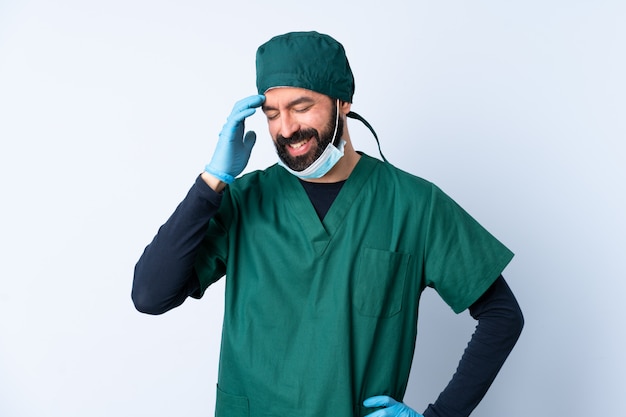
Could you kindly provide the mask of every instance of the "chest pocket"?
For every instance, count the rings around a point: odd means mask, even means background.
[[[390,317],[401,311],[404,290],[410,255],[401,253],[369,248],[365,248],[361,253],[355,283],[353,299],[353,305],[360,314],[373,317]]]

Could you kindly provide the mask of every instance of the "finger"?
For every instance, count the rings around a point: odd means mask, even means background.
[[[256,110],[265,100],[265,96],[261,95],[254,95],[241,100],[236,103],[231,113],[227,119],[226,126],[232,128],[254,114]]]
[[[234,125],[238,124],[242,122],[248,117],[252,115],[256,112],[256,108],[245,108],[235,112],[234,110],[228,118],[227,121],[227,125]]]
[[[232,113],[234,114],[247,109],[253,109],[261,106],[265,99],[265,96],[261,95],[254,95],[245,98],[239,101],[234,105]]]
[[[366,407],[389,407],[398,403],[392,398],[388,396],[374,396],[365,400],[362,404]]]
[[[245,135],[243,142],[244,142],[244,147],[247,149],[251,150],[255,144],[256,140],[256,133],[253,131],[248,131]]]

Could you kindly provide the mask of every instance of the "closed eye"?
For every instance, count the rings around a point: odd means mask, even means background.
[[[280,113],[277,109],[269,108],[264,108],[262,109],[268,120],[272,120],[276,119],[279,115]]]
[[[298,108],[294,108],[294,112],[299,113],[304,113],[311,109],[312,105],[309,105],[309,106]]]
[[[305,113],[311,109],[315,105],[315,101],[309,97],[299,97],[286,105],[286,108],[295,113]],[[268,120],[275,120],[280,116],[280,112],[278,108],[265,104],[261,107],[266,116]]]

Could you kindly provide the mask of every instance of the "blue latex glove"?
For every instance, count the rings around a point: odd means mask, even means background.
[[[423,416],[402,403],[397,401],[390,397],[386,396],[374,396],[376,397],[371,397],[365,400],[363,404],[366,407],[386,407],[367,415],[366,417],[423,417]]]
[[[256,140],[256,134],[252,131],[247,132],[244,138],[244,123],[245,119],[255,113],[257,107],[261,106],[265,99],[264,95],[254,95],[241,100],[236,103],[226,123],[221,130],[216,148],[210,163],[206,165],[205,171],[227,184],[232,183],[237,175],[241,173],[247,165],[251,152]]]

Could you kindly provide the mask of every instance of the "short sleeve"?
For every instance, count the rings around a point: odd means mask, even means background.
[[[457,313],[462,312],[478,299],[498,277],[513,257],[513,253],[484,228],[454,201],[436,186],[432,185],[431,203],[426,241],[424,267],[426,285],[434,288],[446,303]]]

